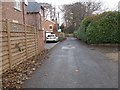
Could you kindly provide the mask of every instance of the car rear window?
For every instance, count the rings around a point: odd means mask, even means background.
[[[48,35],[48,37],[54,37],[54,35]]]

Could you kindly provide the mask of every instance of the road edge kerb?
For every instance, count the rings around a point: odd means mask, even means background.
[[[59,41],[56,45],[49,49],[48,48],[48,53],[53,49],[59,44],[65,41],[66,39],[62,41]]]
[[[111,47],[120,47],[120,44],[116,44],[118,43],[114,44],[106,44],[108,43],[102,44],[90,44],[86,43],[83,41],[82,41],[75,37],[78,41],[80,41],[85,44],[88,45],[94,46],[98,46]]]
[[[120,44],[89,44],[92,46],[110,46],[112,47],[119,46],[120,48]]]
[[[53,48],[48,49],[48,53],[60,43],[59,41],[57,44],[52,47]]]

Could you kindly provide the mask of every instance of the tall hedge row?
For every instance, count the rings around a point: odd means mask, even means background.
[[[78,30],[74,33],[77,38],[82,40],[88,43],[98,44],[103,43],[120,43],[120,28],[119,30],[120,24],[119,26],[120,13],[118,12],[112,12],[108,11],[110,12],[105,12],[101,14],[89,17],[87,17],[82,21]]]

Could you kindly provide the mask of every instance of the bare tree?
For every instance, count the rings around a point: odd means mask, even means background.
[[[92,13],[96,11],[101,9],[101,4],[103,3],[99,2],[93,2],[90,0],[88,1],[90,2],[85,2],[83,3],[86,8],[85,12],[85,16],[89,16],[93,14]]]
[[[64,5],[63,5],[62,9],[63,7],[62,12],[64,13],[64,17],[66,24],[67,28],[68,28],[70,29],[68,31],[72,32],[71,31],[72,29],[72,31],[76,29],[77,29],[77,26],[78,28],[81,20],[82,22],[82,18],[83,20],[85,13],[84,15],[85,10],[85,6],[80,2],[75,2],[77,3]],[[68,27],[72,27],[70,28]]]
[[[45,9],[45,18],[51,17],[49,18],[51,19],[56,19],[56,8],[51,5],[53,4],[45,3],[40,3],[40,5],[42,5]]]
[[[68,28],[70,29],[69,30],[75,31],[74,30],[78,29],[79,26],[81,21],[85,18],[84,17],[92,15],[93,13],[94,12],[100,9],[101,9],[101,3],[99,2],[94,2],[88,1],[90,2],[78,2],[71,4],[63,5],[61,10],[64,14],[64,18],[66,23],[67,28]],[[72,28],[70,28],[68,27],[71,27]]]

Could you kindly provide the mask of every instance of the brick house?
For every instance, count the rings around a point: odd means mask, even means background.
[[[10,0],[10,2],[7,1],[9,0],[6,0],[2,1],[2,19],[9,19],[11,21],[18,23],[25,24],[26,11],[25,13],[26,9],[25,7],[29,4],[25,1],[27,0],[23,1],[25,0]]]
[[[28,1],[28,6],[26,6],[26,10],[27,14],[26,24],[31,25],[37,27],[37,28],[42,30],[43,26],[42,28],[43,24],[42,26],[44,19],[44,9],[41,5],[40,7],[40,4],[33,0],[32,1],[32,2],[30,1],[32,0]]]
[[[45,20],[44,24],[43,25],[44,29],[46,33],[50,32],[56,34],[58,34],[58,24],[56,22],[49,20]]]
[[[44,18],[44,8],[39,4],[36,2],[34,1],[36,0],[30,0],[30,2],[27,2],[27,0],[10,0],[8,3],[8,0],[4,0],[3,2],[2,0],[2,19],[9,19],[10,21],[18,23],[31,25],[36,27],[40,29],[44,28],[42,26]]]
[[[7,19],[11,21],[16,23],[25,24],[30,26],[34,26],[38,28],[36,29],[42,29],[41,25],[42,21],[41,20],[42,20],[40,16],[40,15],[42,16],[44,15],[38,14],[38,12],[32,12],[34,13],[30,12],[28,15],[27,11],[28,13],[27,6],[30,4],[26,1],[28,0],[10,0],[10,2],[7,1],[9,0],[5,0],[3,1],[2,2],[2,19]],[[40,50],[41,52],[44,48],[44,40],[43,36],[44,38],[43,34],[44,36],[44,31],[40,30],[37,32],[39,33],[38,36],[39,41],[38,44],[41,50]],[[33,10],[37,9],[35,10],[38,11],[40,10],[40,8],[44,9],[41,7],[40,6],[39,10],[37,8],[32,7],[30,7],[35,9]],[[36,2],[32,2],[30,3],[34,3]],[[44,12],[42,11],[40,11],[40,12]],[[32,1],[34,0],[29,0]],[[38,18],[39,20],[37,20]]]
[[[56,22],[49,20],[46,19],[44,22],[43,26],[44,28],[44,32],[45,30],[44,35],[44,41],[45,41],[48,34],[54,34],[59,35],[58,30],[58,24]]]

